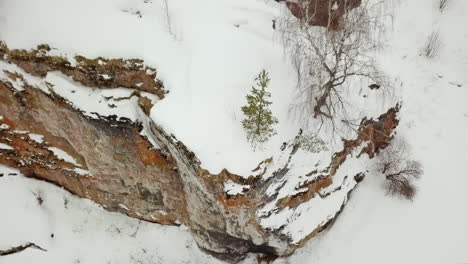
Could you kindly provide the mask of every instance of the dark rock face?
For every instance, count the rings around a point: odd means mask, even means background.
[[[294,16],[300,19],[307,19],[309,24],[313,26],[317,26],[326,27],[334,30],[339,28],[342,21],[342,17],[345,12],[360,6],[362,0],[301,0],[297,1],[285,1],[287,6],[291,12]]]
[[[102,116],[96,119],[89,118],[78,109],[73,108],[65,99],[54,93],[47,93],[32,86],[21,73],[4,71],[8,79],[0,81],[0,142],[9,145],[13,149],[0,149],[0,163],[19,169],[24,175],[56,184],[81,197],[91,199],[111,211],[117,211],[136,218],[157,223],[173,225],[185,224],[189,227],[200,248],[217,257],[232,262],[240,260],[249,252],[259,253],[271,258],[288,255],[327,226],[320,226],[300,243],[292,244],[290,238],[273,230],[268,230],[261,226],[257,212],[271,197],[266,196],[266,191],[275,181],[289,170],[287,163],[276,171],[270,179],[262,179],[261,167],[272,160],[263,161],[255,171],[261,174],[247,178],[232,174],[225,170],[214,176],[202,168],[195,155],[173,136],[167,134],[147,116],[152,106],[148,98],[137,92],[131,95],[138,98],[135,107],[139,109],[149,132],[146,136],[140,135],[144,124],[128,120]],[[16,65],[33,76],[46,76],[48,71],[59,70],[81,84],[104,89],[124,84],[137,90],[143,86],[138,84],[145,79],[148,85],[144,91],[151,91],[162,98],[163,92],[159,81],[154,79],[156,71],[140,65],[132,71],[121,65],[129,65],[124,61],[114,68],[86,62],[85,66],[72,66],[63,61],[57,64],[52,63],[57,59],[37,51],[21,51],[9,50],[3,42],[0,46],[0,59]],[[305,181],[300,188],[307,190],[277,201],[276,210],[294,208],[314,198],[320,190],[332,184],[335,173],[351,152],[365,144],[361,152],[371,157],[387,146],[391,138],[391,134],[398,123],[397,117],[398,107],[391,109],[376,120],[363,119],[357,138],[346,142],[343,150],[334,154],[328,171],[311,181]],[[224,183],[230,181],[251,187],[242,195],[228,195],[224,190]],[[51,151],[50,147],[59,148],[72,157],[76,163],[60,159]],[[291,157],[295,155],[298,147],[292,143],[285,145],[284,152]],[[94,78],[105,73],[114,76],[122,75],[110,83]],[[12,84],[21,79],[22,90],[15,89]],[[34,141],[34,134],[43,135],[43,142]],[[82,58],[76,61],[98,61]],[[111,64],[111,60],[100,59]]]

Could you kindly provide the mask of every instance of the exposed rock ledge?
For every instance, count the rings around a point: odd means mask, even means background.
[[[313,26],[317,26],[326,27],[332,29],[339,29],[343,24],[343,15],[350,10],[351,10],[360,6],[363,0],[275,0],[278,2],[286,2],[286,5],[291,12],[296,18],[303,19],[307,19],[309,24]]]
[[[194,154],[172,136],[167,134],[147,116],[153,102],[164,97],[164,88],[156,78],[156,71],[145,66],[139,61],[76,58],[73,63],[62,57],[50,55],[50,49],[44,45],[33,51],[9,50],[5,44],[0,43],[0,143],[9,147],[0,148],[0,163],[20,169],[25,176],[48,181],[65,188],[78,196],[91,199],[111,211],[116,211],[144,220],[162,224],[187,225],[201,248],[222,259],[233,262],[241,260],[249,251],[274,256],[288,255],[330,224],[343,208],[350,193],[364,176],[364,172],[354,169],[357,162],[364,162],[387,145],[398,122],[397,118],[398,106],[390,109],[376,120],[362,120],[356,139],[344,142],[344,149],[330,157],[329,166],[318,170],[312,165],[308,170],[299,171],[293,167],[300,160],[309,160],[314,165],[314,159],[299,149],[296,141],[287,142],[282,148],[282,155],[261,162],[248,179],[225,171],[213,176],[202,168]],[[105,104],[107,110],[99,113],[80,108],[66,96],[80,94],[75,90],[86,89],[97,92],[120,86],[135,89],[129,96],[86,97],[87,103]],[[134,116],[113,115],[113,110],[130,106],[136,108]],[[225,191],[226,184],[243,185],[242,191],[233,194]],[[316,209],[326,205],[327,214],[316,214]],[[66,90],[69,84],[74,90]],[[60,82],[59,77],[67,82]]]

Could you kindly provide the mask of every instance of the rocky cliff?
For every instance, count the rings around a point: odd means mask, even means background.
[[[56,184],[81,197],[91,199],[108,210],[120,212],[136,218],[161,224],[178,225],[183,224],[189,227],[200,248],[222,259],[233,262],[240,260],[250,251],[270,256],[281,256],[290,254],[329,225],[342,210],[351,192],[365,175],[364,166],[354,166],[366,161],[388,145],[393,131],[397,124],[398,105],[375,119],[363,119],[354,139],[345,141],[342,150],[331,155],[325,166],[315,167],[314,156],[300,149],[297,138],[283,144],[281,154],[260,162],[258,167],[252,170],[252,175],[235,175],[226,170],[214,175],[203,169],[193,153],[172,135],[168,134],[148,116],[153,105],[164,98],[166,91],[157,77],[156,69],[145,66],[143,61],[54,55],[54,50],[44,44],[31,51],[10,49],[2,42],[0,50],[0,163],[20,169],[24,175]]]

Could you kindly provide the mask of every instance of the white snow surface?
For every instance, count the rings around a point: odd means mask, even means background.
[[[295,73],[285,59],[280,41],[271,27],[271,20],[280,15],[281,6],[274,1],[256,0],[169,0],[170,35],[162,1],[124,0],[0,0],[0,39],[6,41],[10,48],[32,48],[45,42],[64,54],[77,54],[89,57],[108,57],[141,58],[150,66],[155,67],[170,93],[153,108],[152,118],[194,151],[204,167],[214,174],[225,168],[233,172],[247,177],[260,161],[275,155],[281,143],[294,137],[299,127],[288,115],[295,83]],[[467,157],[468,141],[468,52],[466,48],[468,41],[468,0],[451,0],[443,14],[437,8],[438,1],[418,0],[396,0],[392,26],[387,44],[379,59],[388,75],[397,81],[396,92],[403,101],[398,132],[408,140],[413,149],[414,157],[424,165],[425,173],[418,183],[418,194],[412,203],[383,195],[383,179],[368,175],[354,192],[345,209],[334,225],[287,259],[279,259],[274,263],[314,263],[323,264],[356,263],[394,263],[411,264],[468,263],[468,192]],[[53,186],[18,176],[2,176],[0,180],[0,250],[30,240],[49,250],[45,252],[32,250],[0,259],[0,263],[74,263],[130,263],[137,258],[144,263],[221,263],[199,251],[186,230],[149,224],[105,211],[87,200],[79,200]],[[279,120],[278,133],[261,151],[252,152],[240,124],[242,117],[240,109],[257,73],[264,68],[270,72],[273,113]],[[62,96],[68,99],[89,114],[95,110],[106,115],[115,114],[99,106],[100,94],[94,94],[59,73],[49,73],[47,81],[64,87]],[[288,227],[295,242],[300,235],[305,235],[323,209],[333,211],[339,204],[338,200],[322,201],[323,207],[314,205],[321,200],[314,199],[293,210],[283,210],[292,221]],[[438,30],[443,44],[439,54],[431,60],[421,56],[421,50],[432,30]],[[304,178],[299,177],[309,169],[305,163],[295,163],[293,177],[281,191],[280,195],[291,194]],[[73,99],[71,89],[77,87],[92,101]],[[122,106],[119,116],[135,118],[135,108]],[[387,106],[360,101],[355,106],[385,109]],[[40,192],[45,196],[44,206],[38,206],[33,193]],[[30,77],[27,81],[46,91],[42,80]],[[21,72],[16,67],[2,63],[0,68]],[[341,168],[347,175],[358,167]],[[64,209],[63,196],[69,200],[69,209]],[[324,157],[315,157],[312,166],[319,160],[326,164]],[[10,173],[11,169],[1,167],[0,173]],[[140,229],[135,238],[131,236],[138,225]],[[280,217],[267,225],[275,226]],[[243,263],[255,263],[252,257]],[[0,78],[7,78],[0,70]],[[20,90],[20,82],[13,85]],[[346,188],[354,187],[345,183]]]
[[[6,144],[2,143],[0,143],[0,149],[11,150],[15,149],[14,148]]]
[[[30,137],[29,138],[40,144],[44,142],[44,136],[42,135],[31,133],[27,135]]]
[[[49,150],[53,152],[56,157],[60,159],[70,163],[78,167],[80,167],[80,166],[74,158],[66,152],[61,149],[54,147],[48,147]]]
[[[230,195],[239,195],[245,193],[243,192],[247,190],[251,187],[248,185],[243,185],[236,183],[231,180],[228,180],[228,181],[224,183],[224,192],[225,192]]]

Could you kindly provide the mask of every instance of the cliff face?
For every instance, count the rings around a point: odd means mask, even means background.
[[[294,250],[326,227],[342,210],[349,194],[364,176],[364,171],[349,170],[346,166],[372,157],[381,149],[386,147],[397,124],[398,106],[390,109],[376,120],[363,119],[355,139],[344,142],[344,148],[330,157],[330,165],[320,170],[306,169],[306,173],[294,170],[292,165],[309,156],[300,150],[298,141],[294,139],[283,145],[281,155],[261,162],[250,177],[243,177],[224,171],[215,176],[202,168],[195,155],[173,136],[169,135],[148,116],[153,103],[164,98],[165,91],[161,82],[156,79],[156,70],[143,65],[139,60],[111,60],[102,58],[90,59],[78,56],[73,59],[51,55],[49,46],[41,46],[32,51],[11,50],[2,42],[0,49],[0,140],[4,146],[0,151],[0,163],[20,169],[26,176],[48,181],[64,188],[81,197],[91,199],[111,211],[117,211],[133,217],[157,223],[175,225],[183,224],[188,226],[199,246],[211,254],[229,261],[239,261],[248,251],[274,256],[291,254]],[[324,215],[316,214],[310,208],[332,201],[330,212]],[[97,107],[86,109],[80,107],[80,100]],[[240,187],[240,191],[232,192],[227,189],[228,184]],[[312,215],[296,213],[307,209]],[[113,90],[117,87],[125,87],[131,90]],[[298,177],[302,180],[293,182]]]

